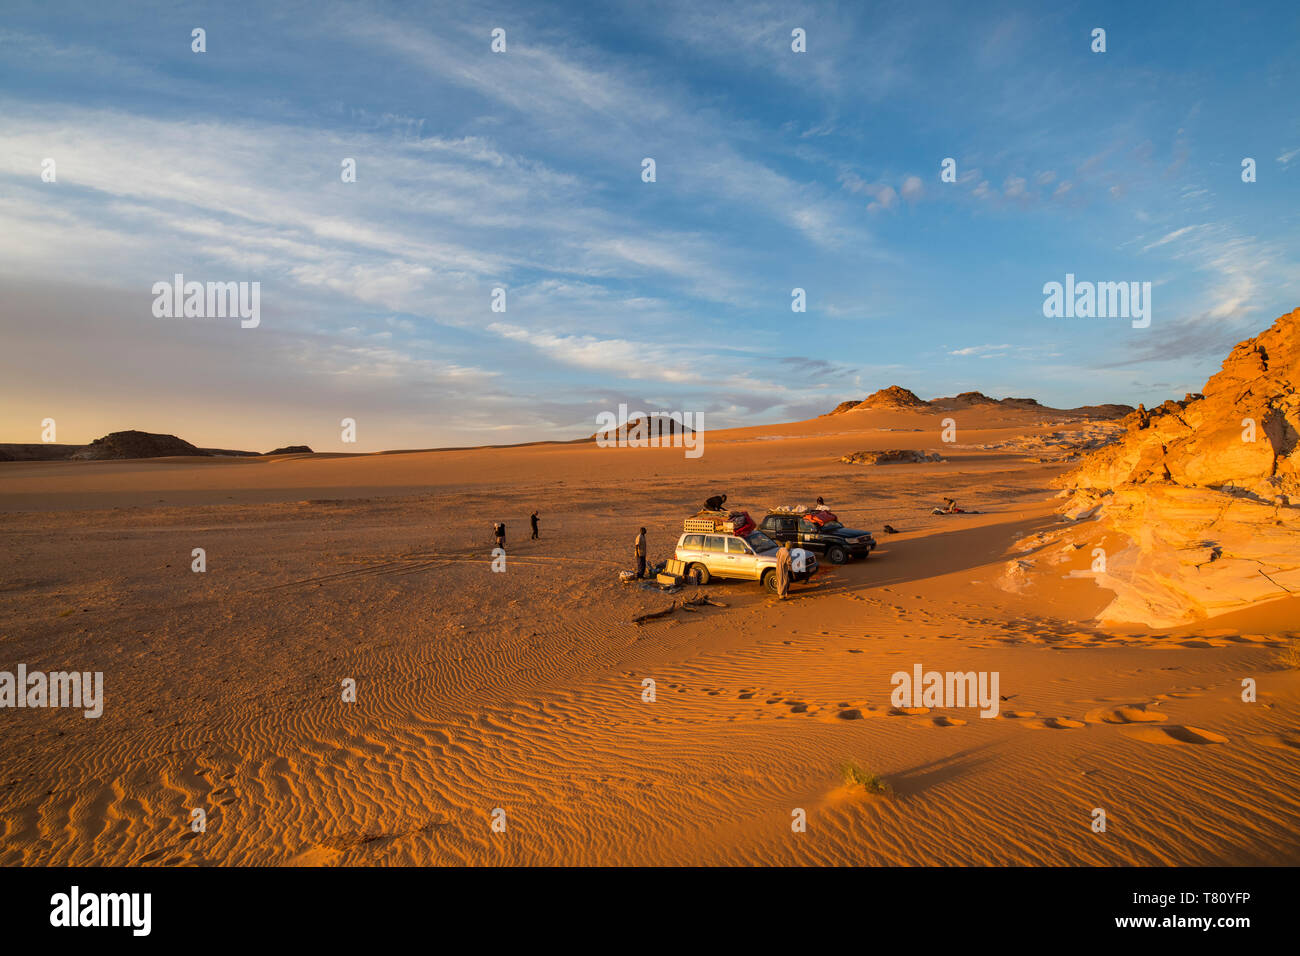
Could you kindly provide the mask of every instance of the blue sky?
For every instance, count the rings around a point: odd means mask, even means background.
[[[603,4],[27,4],[10,0],[0,14],[0,440],[38,441],[41,418],[55,417],[61,441],[85,441],[120,427],[172,432],[203,445],[258,448],[295,441],[337,451],[340,418],[355,417],[361,450],[590,435],[600,410],[702,410],[710,427],[801,419],[894,383],[930,397],[974,389],[1064,406],[1111,401],[1154,403],[1199,387],[1233,343],[1300,304],[1300,9],[1294,2],[1222,4]],[[152,284],[179,272],[198,281],[260,281],[263,319],[256,330],[222,319],[159,320],[151,314]],[[1042,286],[1070,272],[1082,280],[1152,282],[1152,326],[1135,330],[1123,319],[1044,319]],[[807,290],[807,313],[790,312],[792,288]],[[957,183],[939,181],[944,157],[957,160]],[[207,53],[191,52],[192,28],[206,29]],[[1256,159],[1257,182],[1241,182],[1242,157]],[[507,289],[507,312],[489,310],[495,286]],[[641,182],[642,158],[656,159],[657,182]],[[339,180],[345,157],[357,159],[357,182]],[[1093,28],[1106,29],[1106,53],[1091,52]],[[40,180],[45,157],[57,161],[57,183]],[[791,51],[793,28],[806,30],[807,53]],[[489,49],[496,27],[506,30],[506,53]]]

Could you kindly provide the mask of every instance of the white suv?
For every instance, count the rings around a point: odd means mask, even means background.
[[[675,557],[686,564],[686,575],[697,574],[701,584],[707,583],[711,577],[741,579],[758,581],[772,592],[776,590],[776,555],[780,546],[764,533],[755,531],[744,537],[729,534],[688,532],[681,535],[676,548]],[[806,581],[818,570],[817,559],[811,551],[791,548],[792,581]]]

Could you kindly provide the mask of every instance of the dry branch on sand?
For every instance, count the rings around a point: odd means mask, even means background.
[[[645,613],[632,618],[631,623],[639,625],[643,622],[668,616],[679,609],[688,609],[693,610],[699,606],[706,605],[724,608],[728,606],[724,603],[716,601],[706,596],[698,594],[692,598],[684,599],[680,605],[675,600],[670,607],[659,611]]]

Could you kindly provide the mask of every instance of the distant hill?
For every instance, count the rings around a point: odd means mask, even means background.
[[[1034,398],[1013,398],[994,399],[978,391],[964,392],[952,397],[939,397],[926,402],[904,387],[893,385],[878,391],[860,401],[843,401],[827,414],[828,416],[868,409],[903,409],[951,411],[982,406],[988,406],[1067,415],[1080,418],[1107,419],[1121,418],[1133,412],[1133,407],[1121,404],[1108,404],[1085,406],[1068,409],[1058,409],[1044,406]]]
[[[180,456],[191,457],[208,456],[207,452],[175,436],[130,430],[113,433],[95,440],[69,457],[75,460],[117,460]]]
[[[0,461],[113,460],[127,460],[166,457],[258,457],[260,453],[242,450],[199,448],[173,435],[127,430],[108,434],[87,445],[75,445],[51,443],[16,443],[0,444]],[[265,453],[271,455],[302,453],[312,453],[312,449],[305,445],[292,445]]]
[[[624,435],[631,434],[648,436],[655,435],[666,437],[693,434],[695,429],[685,425],[670,416],[657,413],[628,419],[624,426]],[[619,431],[617,428],[597,432],[584,440],[591,441],[603,438],[614,441]],[[638,427],[645,430],[637,433]]]

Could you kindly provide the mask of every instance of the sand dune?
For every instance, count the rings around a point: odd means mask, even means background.
[[[979,406],[957,414],[958,442],[941,442],[939,412],[871,409],[799,423],[708,433],[704,457],[688,461],[679,449],[600,449],[590,443],[381,455],[291,455],[279,459],[0,463],[3,665],[104,671],[106,710],[98,721],[65,711],[10,710],[0,757],[0,863],[55,864],[1054,864],[1295,863],[1300,849],[1300,673],[1279,664],[1280,650],[1299,628],[1300,605],[1226,615],[1211,628],[1098,627],[1093,620],[1115,595],[1070,570],[1086,567],[1086,552],[1054,564],[1051,587],[1021,593],[999,586],[1019,543],[1062,527],[1051,482],[1067,465],[1027,460],[1065,424],[1031,410]],[[713,584],[704,590],[718,602],[636,626],[633,616],[666,607],[673,597],[617,582],[639,524],[649,527],[651,560],[666,557],[683,518],[714,490],[751,509],[824,495],[847,524],[876,531],[881,547],[869,560],[826,569],[782,603],[751,584]],[[967,708],[893,708],[889,674],[919,662],[945,670],[998,670],[1005,702],[993,720]],[[946,461],[867,468],[839,463],[845,453],[898,447],[903,431],[907,446],[942,453]],[[882,776],[891,793],[874,794],[844,778],[846,761]],[[507,572],[491,571],[490,523],[507,523]],[[930,516],[945,493],[982,515]],[[526,540],[526,514],[541,511],[542,540]],[[1258,702],[1241,701],[1242,677],[1258,679]],[[207,832],[189,830],[193,807],[206,810]],[[206,549],[207,572],[189,570],[194,547]],[[1089,827],[1098,806],[1111,822],[1104,835]],[[356,680],[356,703],[341,702],[343,679]],[[791,832],[794,810],[806,811],[807,833]],[[656,701],[642,701],[644,679],[655,680]],[[496,809],[505,810],[505,832],[491,829]]]

